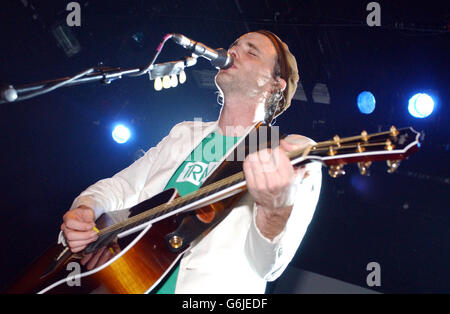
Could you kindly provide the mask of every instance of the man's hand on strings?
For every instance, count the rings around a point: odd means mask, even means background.
[[[256,224],[258,228],[265,237],[272,239],[283,230],[292,210],[296,193],[298,188],[297,181],[298,177],[306,177],[305,167],[301,167],[296,169],[292,166],[286,152],[292,151],[298,149],[302,146],[291,139],[290,141],[280,140],[280,146],[274,149],[265,149],[249,155],[244,162],[243,167],[248,189],[256,204],[257,208]]]
[[[97,240],[98,236],[96,231],[94,231],[95,223],[95,214],[93,209],[83,206],[67,211],[63,217],[63,223],[61,226],[61,230],[63,231],[67,244],[73,253],[79,252],[85,249],[88,244]]]

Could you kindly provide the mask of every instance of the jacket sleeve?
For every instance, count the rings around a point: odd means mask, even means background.
[[[151,148],[143,156],[128,167],[119,172],[112,177],[101,180],[90,186],[79,195],[73,202],[70,209],[79,207],[80,205],[84,205],[94,209],[96,219],[104,212],[112,211],[131,207],[137,203],[140,191],[144,188],[148,174],[161,149],[170,139],[171,134],[177,126],[175,126],[169,135],[159,142],[157,146]]]
[[[245,251],[247,258],[257,273],[267,281],[274,281],[281,275],[294,256],[305,234],[314,214],[320,193],[322,178],[321,167],[321,163],[317,162],[313,162],[306,165],[306,169],[309,175],[304,179],[299,178],[296,196],[291,214],[283,231],[272,240],[264,237],[256,225],[255,219],[257,211],[257,206],[253,203],[253,218],[247,236],[245,247]]]

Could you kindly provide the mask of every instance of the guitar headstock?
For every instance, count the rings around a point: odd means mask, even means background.
[[[345,164],[357,163],[359,170],[362,175],[368,175],[368,170],[372,162],[377,161],[386,161],[388,168],[388,173],[392,173],[399,167],[400,161],[404,159],[417,150],[420,146],[420,138],[421,134],[410,127],[406,128],[397,129],[393,125],[389,131],[371,134],[364,131],[359,135],[351,137],[341,138],[336,134],[332,140],[321,142],[309,147],[307,153],[303,152],[304,159],[315,160],[319,160],[329,167],[329,175],[335,178],[346,173],[343,168]]]

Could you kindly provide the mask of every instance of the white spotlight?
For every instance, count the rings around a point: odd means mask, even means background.
[[[116,142],[121,144],[127,142],[131,135],[129,129],[123,125],[117,125],[112,132],[112,136],[113,138]]]

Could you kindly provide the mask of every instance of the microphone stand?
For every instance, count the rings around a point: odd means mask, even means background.
[[[5,103],[21,101],[47,93],[61,87],[70,86],[99,81],[105,84],[109,84],[116,79],[120,79],[124,76],[135,77],[148,73],[151,80],[168,75],[177,75],[182,72],[185,68],[195,65],[197,61],[197,57],[195,54],[182,60],[167,62],[158,64],[154,64],[154,62],[161,51],[164,44],[172,35],[168,33],[158,47],[155,55],[149,65],[143,68],[138,68],[123,70],[118,67],[94,67],[84,71],[72,77],[66,77],[14,87],[13,85],[9,85],[0,87],[0,104]]]

